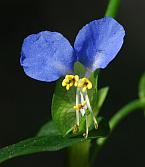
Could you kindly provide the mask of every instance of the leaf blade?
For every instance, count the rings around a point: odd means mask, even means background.
[[[69,146],[76,143],[80,142],[83,139],[78,138],[74,139],[65,139],[61,136],[57,135],[59,136],[47,136],[37,137],[25,140],[20,142],[6,147],[1,149],[0,152],[0,163],[12,158],[24,155],[26,155],[40,152],[51,151],[56,151]],[[41,145],[41,143],[48,143],[52,142],[53,140],[53,145]],[[55,140],[57,137],[57,141]]]
[[[86,139],[81,136],[73,137],[67,138],[69,137],[62,137],[62,135],[55,133],[53,132],[55,131],[49,131],[53,124],[52,121],[43,126],[45,130],[42,131],[42,127],[39,134],[40,135],[35,137],[21,141],[15,144],[0,149],[0,163],[18,156],[26,155],[40,152],[51,151],[55,151],[71,146],[71,145],[79,143],[85,141]],[[108,122],[103,118],[99,118],[99,129],[97,130],[92,130],[89,134],[89,136],[87,140],[103,137],[109,135],[110,130]],[[43,136],[46,135],[46,127],[48,128],[47,135],[48,136]],[[44,134],[42,133],[43,131],[44,133]],[[54,128],[56,131],[55,127]]]

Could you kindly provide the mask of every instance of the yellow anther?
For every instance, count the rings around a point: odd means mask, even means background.
[[[62,85],[64,88],[67,84],[65,78],[62,83]]]
[[[74,78],[75,81],[74,86],[77,87],[78,86],[79,76],[77,75],[75,75]]]
[[[74,75],[67,75],[66,74],[65,79],[72,80],[74,77]]]
[[[84,102],[75,106],[74,107],[75,110],[79,110],[83,109],[86,105],[86,101],[84,101]]]
[[[66,90],[69,90],[70,89],[70,85],[68,83],[66,86]]]
[[[79,105],[74,106],[75,111],[76,110],[80,110],[81,108],[81,104],[77,104]]]
[[[64,80],[62,82],[62,86],[67,88],[65,89],[67,90],[71,89],[69,88],[72,87],[73,85],[76,86],[78,85],[79,77],[78,75],[66,75]]]
[[[73,134],[77,134],[79,131],[79,126],[77,125],[75,125],[73,129]]]
[[[89,89],[93,88],[92,87],[92,84],[89,80],[87,87]]]
[[[82,88],[83,93],[84,92],[88,89],[91,89],[92,88],[92,84],[90,80],[89,82],[89,79],[85,78],[84,78],[80,79],[80,81],[78,83],[78,87]]]

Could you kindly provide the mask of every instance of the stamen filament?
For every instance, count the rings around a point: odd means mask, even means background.
[[[86,122],[86,131],[83,135],[87,140],[88,134],[88,114],[86,112],[85,116],[86,120],[85,118]]]
[[[93,118],[95,129],[98,129],[98,123],[96,119],[90,104],[89,98],[87,94],[87,92],[85,92],[84,95],[85,95],[85,99],[87,104],[87,106],[91,113]]]
[[[79,111],[80,110],[76,109],[76,124],[79,128]],[[76,96],[76,106],[78,106],[79,102],[79,89],[77,87]]]
[[[86,139],[88,136],[88,128],[89,130],[88,126],[89,128],[88,119],[88,114],[86,113],[87,105],[85,109],[83,108],[85,115],[86,127],[86,131],[83,135]],[[81,103],[84,103],[85,101],[84,97],[82,92],[80,92],[81,98]]]
[[[81,104],[87,103],[86,102],[84,99],[82,92],[80,92],[81,98]],[[86,112],[85,110],[88,108],[84,107],[86,108],[83,107],[80,112],[81,112],[81,113],[83,117]]]
[[[64,80],[62,82],[62,86],[67,88],[65,89],[68,90],[73,86],[77,87],[76,94],[76,105],[74,106],[76,117],[76,123],[73,128],[73,133],[76,134],[79,132],[80,120],[80,112],[82,117],[85,116],[86,126],[86,132],[82,135],[86,138],[88,137],[89,127],[89,123],[88,116],[90,112],[93,118],[94,125],[96,129],[98,128],[98,124],[92,109],[90,103],[89,98],[87,94],[87,89],[92,89],[92,85],[91,81],[87,78],[85,77],[91,75],[89,71],[84,78],[82,78],[80,79],[78,75],[66,75]]]

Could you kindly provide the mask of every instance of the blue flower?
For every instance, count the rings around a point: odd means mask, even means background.
[[[64,36],[59,33],[55,32],[45,31],[35,34],[28,36],[24,41],[22,47],[20,62],[23,67],[24,71],[28,76],[37,80],[49,82],[54,81],[67,74],[73,74],[73,67],[75,62],[79,61],[83,64],[87,71],[93,72],[95,70],[99,68],[105,68],[115,57],[119,51],[123,43],[123,40],[125,33],[124,29],[117,21],[110,17],[105,17],[99,20],[95,20],[84,26],[79,32],[74,43],[74,49],[69,42]]]
[[[105,68],[115,57],[121,48],[123,40],[125,33],[124,29],[117,21],[112,18],[108,17],[103,18],[98,20],[95,20],[84,26],[79,32],[74,43],[74,49],[70,44],[68,40],[59,33],[55,32],[45,31],[35,34],[28,36],[24,41],[22,47],[20,62],[26,74],[32,78],[37,80],[49,82],[54,81],[58,79],[63,76],[66,78],[62,81],[62,85],[68,90],[73,86],[77,87],[76,92],[76,105],[73,107],[76,111],[76,124],[72,132],[77,133],[79,129],[79,119],[80,115],[85,116],[86,122],[86,131],[84,135],[86,139],[88,136],[88,130],[89,128],[87,111],[89,111],[93,117],[94,125],[97,130],[98,124],[93,111],[91,107],[89,97],[87,93],[87,89],[91,89],[93,85],[92,84],[87,77],[88,77],[90,73],[100,68]],[[76,60],[82,63],[86,69],[86,76],[83,78],[79,78],[79,76],[73,74],[73,67]]]

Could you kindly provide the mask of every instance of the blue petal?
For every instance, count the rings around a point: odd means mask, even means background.
[[[74,51],[72,47],[66,38],[64,38],[60,33],[54,32],[44,31],[37,34],[33,34],[27,37],[24,41],[22,47],[20,62],[26,74],[32,78],[36,79],[37,80],[51,82],[49,81],[54,81],[61,77],[62,76],[66,75],[67,73],[71,74],[73,70],[73,66],[75,61],[76,61],[76,57],[74,55]]]
[[[104,18],[97,20],[92,21],[81,29],[78,34],[75,41],[74,48],[79,61],[89,70],[93,71],[99,68],[105,68],[115,57],[121,48],[122,44],[123,44],[123,40],[125,33],[124,29],[117,21],[110,17],[104,17]]]

